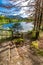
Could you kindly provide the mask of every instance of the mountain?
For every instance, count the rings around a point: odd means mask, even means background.
[[[13,15],[9,15],[5,17],[10,18],[15,18],[20,19],[24,19],[24,18],[18,15],[14,16]]]

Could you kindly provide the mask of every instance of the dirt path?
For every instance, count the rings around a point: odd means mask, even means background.
[[[15,43],[14,45],[11,45],[11,49],[9,45],[9,43],[11,43],[11,41],[3,43],[3,46],[0,47],[0,65],[43,65],[43,57],[38,56],[34,55],[31,53],[30,46],[29,46],[29,43],[27,44],[26,42],[23,46],[16,47]],[[29,42],[29,41],[28,42]]]

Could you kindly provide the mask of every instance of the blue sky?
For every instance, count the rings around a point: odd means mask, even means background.
[[[34,9],[33,8],[27,7],[20,7],[23,6],[28,6],[29,3],[30,5],[32,1],[35,1],[33,0],[0,0],[0,6],[1,4],[0,9],[0,16],[1,14],[4,15],[15,15],[13,16],[19,15],[24,18],[26,17],[30,17],[29,16],[32,12],[27,11],[30,10]],[[15,7],[7,8],[1,6],[3,5],[8,7],[9,6],[13,6]],[[31,1],[31,2],[30,3],[30,1]],[[19,6],[19,7],[18,8],[18,6]]]

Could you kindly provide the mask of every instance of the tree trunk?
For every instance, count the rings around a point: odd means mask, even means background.
[[[36,35],[35,39],[38,39],[39,35],[39,31],[36,31]]]
[[[43,1],[41,0],[37,1],[39,0],[37,0],[36,5],[36,10],[35,14],[36,12],[35,17],[36,18],[35,21],[36,24],[35,25],[36,35],[36,39],[38,39],[40,30],[40,28],[42,21],[42,12],[43,2],[42,4]]]

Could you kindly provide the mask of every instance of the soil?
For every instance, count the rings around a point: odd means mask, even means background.
[[[43,57],[38,55],[33,54],[31,50],[30,49],[30,42],[29,44],[30,41],[28,39],[27,41],[23,43],[24,44],[20,46],[19,44],[18,46],[14,43],[13,45],[12,42],[11,41],[7,42],[1,44],[0,49],[0,65],[43,65]],[[11,43],[12,45],[8,45]]]

